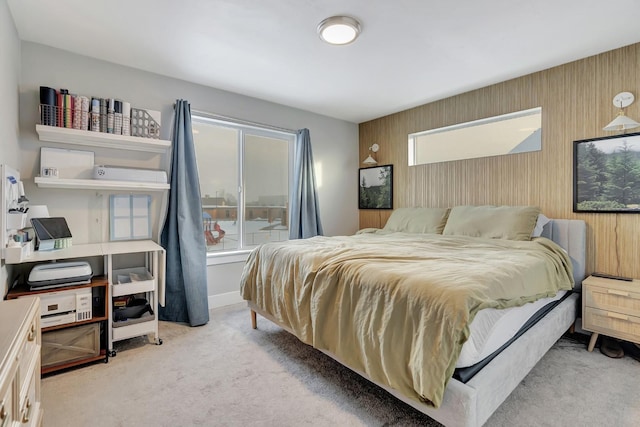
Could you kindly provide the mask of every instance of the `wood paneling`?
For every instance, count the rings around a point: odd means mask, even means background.
[[[601,129],[618,113],[611,103],[614,95],[623,91],[630,91],[640,99],[640,43],[452,97],[360,124],[360,158],[364,160],[372,143],[379,143],[378,164],[394,164],[394,207],[423,206],[444,207],[467,204],[524,205],[538,205],[545,215],[554,218],[584,219],[588,225],[587,248],[588,253],[587,272],[597,271],[640,278],[640,245],[636,243],[640,236],[640,214],[577,214],[572,212],[573,190],[573,140],[613,135]],[[408,134],[425,130],[535,107],[543,108],[542,151],[408,167]],[[360,227],[383,227],[392,211],[370,211],[360,210]],[[626,109],[628,116],[640,121],[640,100]]]

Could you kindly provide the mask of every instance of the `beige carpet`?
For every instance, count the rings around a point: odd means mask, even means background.
[[[248,310],[243,304],[211,312],[211,320],[207,325],[196,328],[165,322],[160,323],[161,346],[150,344],[140,337],[115,344],[120,353],[107,364],[100,363],[42,378],[42,395],[46,427],[79,426],[418,426],[435,426],[439,425],[314,349],[303,344],[265,319],[258,317],[258,330],[251,330]],[[558,342],[489,420],[487,426],[635,426],[640,422],[640,362],[631,358],[611,359],[596,351],[588,353],[584,341],[566,337]]]

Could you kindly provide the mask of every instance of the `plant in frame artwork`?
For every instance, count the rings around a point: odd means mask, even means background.
[[[359,169],[359,209],[393,209],[393,165],[385,165]]]
[[[633,133],[601,138],[574,141],[574,187],[573,212],[599,212],[640,213],[640,133]]]

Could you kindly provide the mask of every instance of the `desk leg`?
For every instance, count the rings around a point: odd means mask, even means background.
[[[257,329],[257,321],[256,312],[253,310],[251,310],[251,321],[252,327],[253,329]]]
[[[592,333],[588,346],[588,351],[591,352],[593,351],[595,344],[599,335],[598,333]]]

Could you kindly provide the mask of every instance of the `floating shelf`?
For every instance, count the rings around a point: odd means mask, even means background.
[[[72,258],[80,258],[94,256],[103,255],[102,245],[99,242],[94,244],[88,244],[72,245],[71,247],[46,251],[34,251],[23,257],[8,260],[5,264],[18,264],[28,262],[38,262]]]
[[[158,153],[166,153],[171,146],[170,140],[164,140],[131,136],[118,135],[100,132],[96,132],[51,126],[41,125],[36,125],[36,131],[41,141],[45,141],[75,145],[99,147]]]
[[[81,258],[111,254],[122,254],[161,251],[164,249],[159,245],[151,240],[138,240],[136,241],[126,241],[78,244],[65,248],[46,251],[32,251],[30,254],[19,259],[12,259],[4,263],[9,264],[16,264],[28,262],[37,262],[75,258]]]
[[[141,191],[164,191],[170,188],[169,183],[156,183],[146,182],[124,181],[89,179],[73,179],[57,178],[35,177],[34,181],[37,186],[41,188],[81,189],[108,190]]]

